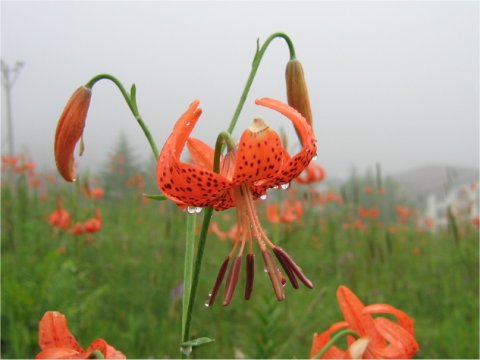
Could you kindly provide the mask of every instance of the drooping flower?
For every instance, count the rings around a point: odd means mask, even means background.
[[[97,339],[92,342],[86,350],[81,347],[75,338],[71,333],[68,327],[66,317],[58,311],[47,311],[39,322],[39,345],[42,351],[36,356],[36,359],[81,359],[94,358],[94,352],[97,351],[101,353],[105,359],[126,359],[125,355],[111,346],[103,339]]]
[[[354,358],[371,359],[411,359],[420,348],[415,338],[414,325],[414,320],[402,311],[388,304],[377,304],[365,306],[351,290],[345,286],[340,286],[337,291],[337,297],[339,305],[345,320],[334,324],[327,330],[320,334],[314,333],[310,357],[315,357],[331,339],[332,334],[342,329],[354,330],[360,337],[357,341],[351,336],[347,336],[348,350],[343,350],[336,346],[332,346],[323,354],[322,359]],[[372,317],[376,314],[388,314],[396,318],[396,322],[384,317]]]
[[[78,142],[82,136],[91,99],[91,89],[84,86],[81,86],[76,90],[67,103],[61,115],[57,125],[55,136],[54,149],[55,159],[58,171],[66,181],[75,181],[76,175],[74,164],[74,150]],[[84,150],[80,149],[80,155]]]
[[[83,225],[85,232],[90,233],[94,233],[100,230],[102,226],[102,218],[101,213],[99,209],[95,209],[95,217],[89,219],[85,221]]]
[[[59,197],[57,200],[57,205],[56,210],[51,213],[49,219],[49,223],[53,226],[57,228],[65,230],[66,229],[70,226],[71,219],[70,217],[70,213],[66,210],[63,207],[61,198]]]
[[[303,146],[299,153],[291,157],[282,145],[278,134],[266,125],[264,121],[257,118],[241,136],[238,147],[230,150],[221,160],[220,173],[214,173],[213,168],[214,150],[200,140],[189,137],[201,114],[198,101],[194,101],[176,123],[160,154],[157,167],[157,181],[161,192],[182,208],[200,208],[210,206],[219,211],[234,207],[237,211],[238,240],[234,242],[234,247],[221,267],[210,298],[209,305],[213,304],[231,259],[238,250],[227,277],[223,304],[228,305],[232,298],[238,280],[243,254],[248,244],[246,265],[247,270],[245,298],[249,299],[253,288],[254,266],[253,237],[257,239],[269,277],[278,300],[283,300],[285,296],[282,283],[284,279],[274,262],[268,247],[272,250],[283,267],[294,288],[298,288],[297,278],[310,288],[314,285],[307,279],[298,266],[285,251],[271,242],[261,227],[253,201],[265,195],[267,189],[284,185],[289,183],[302,172],[316,154],[316,142],[312,129],[298,111],[279,101],[267,98],[256,100],[257,105],[268,107],[281,113],[292,121],[300,135]],[[180,157],[187,142],[194,165],[181,162]]]

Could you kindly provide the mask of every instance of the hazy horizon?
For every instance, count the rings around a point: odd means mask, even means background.
[[[479,6],[476,2],[125,2],[1,2],[2,60],[12,67],[17,60],[25,63],[14,85],[11,95],[14,125],[14,142],[17,152],[27,149],[41,168],[54,168],[53,137],[58,118],[66,102],[75,89],[95,75],[106,72],[116,76],[127,88],[136,83],[139,110],[161,148],[174,123],[192,100],[199,99],[203,114],[193,134],[213,146],[217,134],[228,126],[249,73],[257,39],[262,43],[270,34],[279,31],[287,33],[293,40],[298,58],[302,61],[308,82],[314,116],[314,126],[318,141],[318,162],[324,166],[330,177],[346,178],[354,167],[361,172],[380,163],[384,174],[393,174],[431,164],[479,168]],[[138,155],[145,160],[150,156],[150,148],[119,92],[112,84],[102,81],[95,86],[84,136],[86,151],[78,161],[78,171],[96,170],[104,163],[121,133],[125,133]],[[253,117],[263,116],[274,129],[286,127],[291,150],[297,150],[295,133],[288,121],[254,105],[254,98],[272,97],[286,102],[284,75],[289,50],[279,38],[272,43],[261,64],[234,134],[237,139]],[[5,94],[2,86],[2,154],[5,150]]]

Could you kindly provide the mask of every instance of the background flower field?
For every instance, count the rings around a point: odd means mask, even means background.
[[[416,336],[420,346],[417,358],[478,358],[479,318],[479,259],[478,224],[450,215],[448,227],[435,232],[419,223],[414,215],[402,222],[395,209],[401,200],[394,185],[382,180],[368,184],[366,179],[360,177],[345,184],[341,191],[314,192],[312,187],[295,183],[287,190],[271,190],[267,199],[257,203],[262,223],[273,241],[288,250],[315,285],[313,290],[302,288],[296,291],[287,283],[285,301],[277,303],[267,276],[258,265],[252,299],[247,302],[238,293],[227,308],[218,303],[210,309],[204,306],[221,262],[231,247],[230,240],[221,240],[212,232],[208,236],[191,335],[212,337],[216,342],[194,349],[195,358],[308,358],[313,333],[323,331],[331,324],[341,319],[335,296],[336,287],[343,284],[354,290],[366,304],[387,303],[402,309],[415,319]],[[65,185],[52,174],[13,173],[2,163],[2,310],[1,355],[5,358],[33,358],[38,352],[38,322],[47,310],[58,310],[67,316],[70,328],[80,343],[86,344],[100,336],[131,358],[179,358],[181,302],[185,229],[185,218],[189,215],[167,201],[148,201],[141,195],[157,193],[156,186],[148,176],[143,177],[138,169],[119,166],[126,161],[113,153],[104,174],[83,174],[76,183]],[[84,220],[93,216],[95,208],[101,211],[103,221],[101,230],[93,234],[75,235],[49,225],[49,215],[56,210],[58,196],[73,218]],[[289,197],[292,191],[303,202],[304,214],[300,221],[272,224],[267,221],[267,206]],[[223,232],[233,225],[234,212],[214,212],[213,220]],[[105,187],[105,194],[96,198],[85,196],[86,184],[100,178],[96,183]],[[359,208],[379,208],[379,216],[362,216]],[[244,286],[242,273],[239,287]]]

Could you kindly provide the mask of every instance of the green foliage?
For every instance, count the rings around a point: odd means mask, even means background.
[[[243,270],[231,305],[224,308],[219,300],[211,309],[204,306],[220,265],[231,249],[230,241],[220,241],[212,233],[208,238],[193,319],[192,338],[212,338],[214,342],[194,349],[193,356],[197,358],[230,358],[244,356],[254,358],[308,358],[313,333],[324,331],[333,323],[342,319],[334,293],[340,284],[348,285],[365,303],[388,303],[405,311],[415,319],[416,332],[420,347],[418,358],[478,358],[479,283],[478,230],[471,225],[456,221],[456,235],[449,229],[435,233],[417,230],[412,224],[389,234],[379,221],[371,221],[365,231],[344,229],[342,225],[350,207],[334,205],[326,213],[315,209],[307,210],[302,222],[290,227],[268,224],[262,210],[261,216],[266,232],[290,254],[314,283],[315,289],[285,287],[286,301],[278,302],[275,298],[268,277],[263,270],[260,253],[256,257],[256,277],[252,297],[248,302],[243,299],[244,274]],[[105,199],[99,204],[104,222],[102,230],[91,238],[63,233],[49,227],[48,216],[55,208],[57,191],[50,191],[48,201],[40,201],[20,186],[14,190],[6,186],[2,190],[2,304],[1,355],[5,358],[33,358],[38,352],[38,322],[47,310],[57,310],[65,314],[73,333],[84,347],[99,336],[131,358],[178,358],[181,341],[181,297],[177,296],[182,284],[186,216],[199,216],[186,214],[167,201],[151,201],[144,205],[139,197],[126,197],[112,201]],[[62,193],[63,205],[74,216],[83,210],[78,191]],[[225,230],[234,223],[216,212],[214,219]]]

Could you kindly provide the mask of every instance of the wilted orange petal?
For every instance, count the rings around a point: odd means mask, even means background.
[[[69,100],[59,120],[56,130],[54,146],[54,150],[57,169],[64,179],[68,181],[74,181],[76,176],[74,165],[74,151],[75,147],[83,133],[91,97],[91,89],[82,86],[76,90]]]

